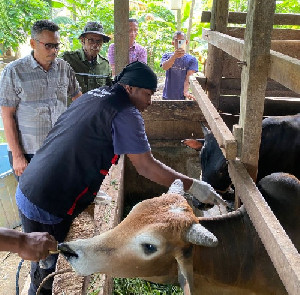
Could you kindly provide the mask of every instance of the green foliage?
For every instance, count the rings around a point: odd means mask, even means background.
[[[139,1],[145,4],[146,10],[131,9],[130,13],[130,17],[138,19],[139,23],[139,33],[137,37],[137,42],[143,46],[147,48],[148,58],[148,64],[153,68],[155,72],[160,73],[164,72],[160,66],[160,61],[162,56],[165,52],[173,50],[172,41],[172,35],[176,30],[176,26],[174,14],[168,9],[163,5],[163,1],[152,1],[145,0]]]
[[[65,8],[68,12],[69,17],[65,16],[58,16],[54,18],[54,21],[60,26],[61,30],[60,30],[62,42],[63,44],[62,51],[69,50],[75,50],[81,47],[80,41],[77,39],[82,32],[85,25],[88,21],[96,21],[102,23],[105,33],[109,35],[112,35],[114,29],[113,16],[113,11],[114,7],[113,4],[114,0],[101,1],[103,0],[96,0],[92,1],[88,0],[67,0],[63,2],[57,1],[52,1],[52,6],[56,8]],[[105,56],[109,45],[105,43],[102,48],[100,54]]]
[[[233,0],[229,1],[229,11],[238,12],[247,12],[248,0],[238,0],[232,1]]]
[[[280,3],[277,3],[276,6],[276,12],[279,13],[300,13],[300,7],[299,0],[285,0],[283,1],[276,1]]]
[[[16,50],[19,44],[25,42],[27,38],[30,34],[30,30],[34,22],[40,19],[48,19],[51,14],[50,8],[47,2],[40,0],[0,0],[0,28],[1,26],[0,35],[0,43],[4,43],[3,44],[5,50],[10,47]]]
[[[51,17],[60,27],[62,47],[62,51],[69,50],[75,50],[81,47],[80,41],[78,39],[87,21],[96,21],[101,22],[104,27],[105,33],[109,35],[113,38],[114,26],[114,0],[56,0],[52,1],[34,0],[0,0],[0,9],[1,17],[0,22],[1,28],[0,35],[0,43],[4,43],[4,49],[11,47],[16,50],[19,43],[25,42],[33,22],[39,19],[46,19]],[[166,6],[166,1],[162,0],[140,0],[138,1],[130,0],[130,17],[138,18],[139,24],[139,33],[137,37],[137,42],[147,48],[148,56],[148,64],[159,74],[164,72],[160,66],[160,60],[163,53],[174,50],[172,44],[172,36],[176,29],[175,11],[169,10]],[[207,44],[201,39],[202,33],[202,29],[210,27],[208,23],[201,23],[199,14],[194,13],[193,22],[190,38],[190,46],[191,54],[195,55],[200,61],[200,66],[206,56]],[[276,1],[276,13],[300,13],[299,0],[284,0],[282,1]],[[182,30],[186,33],[188,28],[191,0],[183,0],[181,15],[181,24]],[[247,12],[248,0],[229,0],[229,11]],[[202,0],[201,3],[197,2],[200,6],[201,10],[211,10],[213,0]],[[107,57],[107,51],[109,44],[105,43],[102,48],[100,54]],[[298,29],[300,26],[283,26]],[[52,14],[48,3],[51,3],[52,8]],[[63,12],[64,8],[68,13]]]
[[[191,5],[191,2],[189,2],[185,1],[185,2],[182,9],[183,9],[183,13],[181,17],[181,23],[185,23],[189,18]]]
[[[142,294],[153,295],[183,295],[183,292],[181,288],[175,286],[169,285],[162,285],[153,283],[139,279],[125,279],[115,278],[114,281],[114,295],[138,295]]]

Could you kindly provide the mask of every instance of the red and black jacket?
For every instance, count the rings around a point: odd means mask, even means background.
[[[104,87],[96,89],[83,95],[73,102],[69,108],[61,115],[53,128],[49,133],[43,145],[37,152],[20,178],[19,183],[21,191],[32,203],[54,215],[61,218],[75,217],[85,209],[94,199],[104,178],[112,164],[116,163],[118,156],[114,153],[111,129],[113,119],[119,111],[132,105],[124,88],[118,84],[110,88]]]

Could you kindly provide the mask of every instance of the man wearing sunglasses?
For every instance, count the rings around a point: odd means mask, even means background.
[[[66,110],[68,98],[75,99],[82,94],[74,72],[70,65],[63,60],[57,58],[60,45],[59,27],[53,22],[46,20],[39,20],[32,26],[30,44],[33,50],[31,54],[8,64],[1,74],[0,81],[0,103],[5,134],[9,148],[9,156],[10,162],[17,179],[24,171],[34,154],[40,147],[59,116]]]
[[[84,93],[93,89],[107,85],[108,86],[112,86],[112,75],[108,60],[101,56],[99,53],[103,44],[109,42],[110,38],[104,32],[103,26],[97,22],[88,22],[79,38],[83,47],[75,51],[66,51],[60,56],[70,64],[76,73],[76,77]]]

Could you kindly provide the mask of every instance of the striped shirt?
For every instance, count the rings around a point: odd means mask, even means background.
[[[31,54],[8,64],[3,71],[0,78],[0,106],[16,107],[16,122],[19,133],[20,143],[24,150],[24,154],[34,154],[39,149],[50,130],[53,126],[60,114],[66,110],[68,97],[74,97],[79,93],[80,88],[75,76],[74,72],[68,63],[61,59],[57,58],[52,64],[50,69],[46,71],[38,63]]]

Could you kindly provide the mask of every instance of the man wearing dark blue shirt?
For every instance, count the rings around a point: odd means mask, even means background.
[[[98,88],[88,92],[72,103],[68,110],[61,115],[47,137],[43,145],[35,155],[25,171],[20,178],[16,193],[16,199],[25,232],[40,231],[49,232],[59,243],[65,239],[73,219],[93,202],[104,178],[112,164],[117,162],[119,155],[126,153],[140,175],[167,187],[176,179],[181,179],[184,184],[184,188],[201,201],[214,204],[224,202],[215,192],[210,185],[179,173],[168,167],[153,157],[150,148],[145,132],[144,123],[141,113],[151,104],[151,98],[157,86],[157,78],[154,72],[146,64],[139,62],[130,63],[117,77],[114,86]],[[46,268],[41,269],[38,263],[33,263],[31,270],[31,283],[29,295],[35,294],[37,288],[44,277],[54,270],[57,257],[52,255],[47,258]],[[51,283],[43,288],[43,294],[51,294]]]

